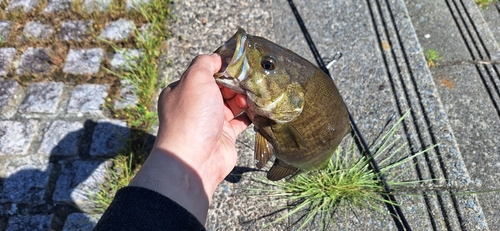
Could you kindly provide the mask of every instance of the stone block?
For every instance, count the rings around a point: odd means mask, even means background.
[[[0,121],[0,156],[5,155],[26,155],[38,128],[38,122],[33,120],[21,122],[22,121]]]
[[[0,35],[1,41],[5,41],[9,38],[12,26],[12,22],[10,21],[0,21]]]
[[[7,225],[6,230],[7,231],[18,231],[22,230],[39,231],[44,231],[51,230],[51,223],[53,215],[23,215],[21,216],[15,216],[10,218]]]
[[[71,9],[71,0],[49,0],[49,1],[45,9],[44,8],[44,13],[51,13],[66,10]]]
[[[102,105],[105,101],[107,95],[107,91],[108,85],[87,84],[83,84],[75,87],[71,95],[68,106],[68,113],[100,113]]]
[[[79,20],[81,21],[70,21],[64,22],[62,23],[60,32],[58,36],[60,40],[67,41],[81,41],[85,38],[89,37],[90,36],[90,32],[91,26],[92,25],[91,21],[83,21]]]
[[[93,48],[91,49],[70,49],[70,50],[66,58],[66,61],[63,70],[65,73],[74,74],[81,74],[79,75],[88,74],[94,74],[98,72],[102,61],[104,58],[103,50],[100,48]]]
[[[21,101],[23,97],[23,90],[21,86],[17,82],[13,80],[4,80],[0,82],[0,115],[9,118],[14,115],[17,110],[17,107]]]
[[[117,51],[110,62],[111,67],[115,70],[123,70],[127,71],[134,70],[137,65],[138,65],[141,58],[142,52],[141,50],[137,49],[122,49]]]
[[[121,80],[121,87],[120,94],[119,98],[115,101],[114,107],[116,110],[123,109],[129,107],[135,107],[138,103],[138,98],[137,94],[136,87],[127,80]]]
[[[34,48],[30,47],[22,54],[19,66],[16,72],[18,75],[31,74],[49,74],[52,70],[54,68],[54,64],[46,49],[42,48]]]
[[[99,120],[94,130],[92,141],[89,154],[92,156],[104,156],[115,155],[126,146],[126,142],[130,136],[130,129],[127,127],[126,122],[118,120]]]
[[[0,176],[3,180],[3,187],[0,192],[0,203],[25,203],[34,205],[45,203],[44,198],[49,180],[52,168],[52,164],[49,164],[49,158],[38,155],[30,155],[22,157],[14,157],[7,159],[2,166],[2,170],[0,170]]]
[[[112,2],[112,0],[84,0],[83,3],[83,10],[87,12],[100,12],[105,11],[109,9],[109,6]]]
[[[27,90],[26,95],[22,103],[19,108],[19,112],[24,113],[55,113],[59,104],[63,90],[64,84],[61,82],[41,82],[39,83],[32,83]]]
[[[47,131],[46,131],[38,153],[47,155],[54,155],[73,156],[78,155],[78,150],[81,139],[84,133],[84,127],[82,123],[78,122],[71,122],[59,120],[55,120],[51,125]]]
[[[5,76],[8,74],[9,68],[13,60],[16,53],[16,49],[14,48],[0,48],[0,76]],[[4,36],[0,35],[1,36],[3,37]]]
[[[21,36],[20,40],[29,39],[45,40],[49,38],[54,32],[54,30],[52,26],[48,24],[43,24],[39,22],[32,21],[27,23],[26,24],[23,30],[23,34]]]
[[[150,0],[127,0],[126,7],[127,10],[134,10],[139,11],[140,7],[144,6],[152,1]]]
[[[119,20],[109,23],[106,28],[102,31],[99,37],[107,40],[116,41],[120,41],[125,39],[128,38],[135,28],[135,25],[133,21],[124,19],[119,19]]]
[[[29,12],[30,11],[38,4],[39,0],[11,0],[9,5],[7,8],[7,10],[16,10],[21,9],[25,12]]]
[[[75,230],[84,231],[92,231],[98,221],[98,219],[96,216],[92,216],[88,214],[80,213],[73,213],[67,216],[67,218],[63,228],[63,231],[71,231]]]
[[[60,202],[75,203],[81,210],[89,206],[90,202],[89,197],[93,196],[99,190],[99,186],[105,182],[105,176],[106,170],[109,164],[108,162],[96,161],[63,161],[61,164],[61,172],[59,178],[57,179],[56,186],[53,196],[53,201]]]

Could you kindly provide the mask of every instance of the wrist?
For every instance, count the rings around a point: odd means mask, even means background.
[[[209,205],[213,192],[211,189],[207,192],[204,180],[197,170],[173,154],[166,150],[154,148],[146,161],[129,185],[146,188],[157,192],[173,200],[190,212],[204,225],[207,213]]]

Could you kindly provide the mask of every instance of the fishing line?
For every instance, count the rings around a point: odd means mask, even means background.
[[[370,160],[370,167],[377,175],[384,186],[385,193],[381,194],[384,199],[391,202],[384,202],[395,223],[399,231],[400,230],[405,230],[412,231],[401,209],[398,205],[397,201],[392,193],[390,188],[386,181],[385,176],[381,172],[379,167],[376,161],[370,151],[369,147],[366,142],[359,130],[351,114],[346,106],[350,121],[352,130],[351,129],[351,134],[355,139],[358,150]],[[292,0],[287,0],[296,19],[307,42],[310,49],[313,54],[316,61],[320,69],[322,69],[327,75],[331,77],[330,73],[327,67],[324,63],[300,15]],[[331,62],[335,61],[335,57],[333,61]]]

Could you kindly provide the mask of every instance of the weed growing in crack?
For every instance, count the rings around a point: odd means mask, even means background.
[[[436,66],[436,62],[442,59],[441,55],[440,57],[437,51],[433,49],[429,49],[424,52],[425,57],[429,68],[432,68]]]

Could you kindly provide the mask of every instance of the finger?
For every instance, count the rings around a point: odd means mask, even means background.
[[[215,81],[213,74],[219,71],[221,67],[222,63],[220,56],[217,54],[210,55],[199,55],[195,57],[186,71],[181,77],[181,82],[189,76],[198,79],[195,81],[203,81],[203,80],[213,82]],[[198,80],[200,77],[202,80]]]
[[[246,114],[243,114],[239,116],[230,121],[229,122],[233,128],[234,131],[236,135],[238,135],[246,129],[251,123],[251,122]]]
[[[177,80],[177,81],[171,83],[164,89],[165,93],[167,93],[174,89],[179,85],[180,81],[181,80]]]
[[[233,98],[237,93],[232,91],[228,88],[224,87],[221,87],[221,92],[224,99],[227,100]]]
[[[240,94],[236,94],[238,95],[235,95],[234,99],[236,103],[240,108],[244,108],[245,109],[249,107],[248,104],[247,98],[246,95]]]
[[[227,100],[225,101],[225,105],[230,109],[234,117],[240,114],[244,111],[247,109],[239,106],[238,103],[236,99],[239,99],[237,98],[233,98],[229,100]]]

